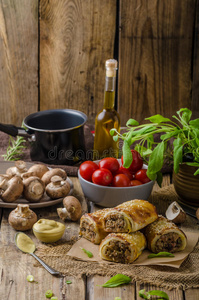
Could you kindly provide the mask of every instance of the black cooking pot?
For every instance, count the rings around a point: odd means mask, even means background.
[[[4,124],[0,124],[0,130],[12,136],[23,136],[28,138],[31,144],[30,151],[30,156],[33,161],[40,161],[49,164],[60,164],[73,165],[78,162],[85,160],[84,124],[87,122],[87,116],[83,113],[79,111],[70,109],[56,109],[52,110],[47,110],[38,112],[31,114],[24,119],[24,125],[26,129],[12,125]]]

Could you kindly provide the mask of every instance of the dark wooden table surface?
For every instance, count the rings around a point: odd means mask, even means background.
[[[25,254],[18,250],[14,244],[14,237],[16,232],[8,223],[8,216],[11,210],[7,208],[0,208],[1,223],[0,244],[0,299],[4,300],[40,300],[45,299],[45,293],[48,289],[52,289],[55,295],[60,300],[72,299],[83,300],[85,299],[90,300],[100,300],[104,299],[109,300],[113,300],[117,297],[121,297],[122,300],[137,300],[141,299],[138,295],[138,290],[145,288],[146,290],[155,289],[160,289],[165,291],[169,296],[169,300],[195,300],[199,299],[199,289],[189,289],[185,291],[176,289],[170,290],[166,290],[163,288],[159,288],[155,285],[143,284],[133,283],[124,286],[108,289],[97,286],[104,283],[109,279],[109,277],[95,276],[88,277],[84,276],[80,279],[72,276],[62,277],[56,277],[51,275],[42,267],[34,267],[35,260],[31,255]],[[59,205],[46,208],[34,209],[38,216],[38,217],[51,218],[58,220],[56,209]],[[74,195],[83,201],[83,209],[86,210],[86,203],[78,179],[74,177],[70,177],[74,185]],[[66,232],[63,238],[69,240],[71,236],[78,235],[78,230],[79,224],[75,223],[69,223],[71,230]],[[32,274],[38,283],[31,283],[27,282],[26,278],[28,274]],[[163,186],[166,186],[170,184],[170,175],[164,175]],[[193,230],[198,227],[196,219],[193,219]],[[30,230],[28,234],[36,241]],[[155,183],[154,190],[160,189]],[[70,280],[72,284],[66,284],[66,280]]]

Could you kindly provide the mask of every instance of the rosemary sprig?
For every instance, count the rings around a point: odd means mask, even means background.
[[[20,137],[18,136],[15,140],[11,135],[9,138],[9,145],[6,151],[6,154],[3,154],[2,157],[3,157],[5,161],[9,161],[20,160],[22,155],[24,154],[24,149],[26,149],[26,145],[25,144],[26,140],[22,137]]]

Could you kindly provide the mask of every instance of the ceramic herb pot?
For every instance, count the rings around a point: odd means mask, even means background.
[[[182,163],[179,168],[179,172],[177,174],[173,171],[173,182],[175,190],[181,201],[189,205],[195,206],[199,207],[199,175],[194,175],[194,174],[197,169],[197,167],[190,166],[186,165],[188,164]]]

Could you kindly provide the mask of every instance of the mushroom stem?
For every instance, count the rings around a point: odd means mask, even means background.
[[[60,218],[64,221],[67,219],[74,221],[76,221],[80,219],[82,212],[82,210],[81,205],[79,201],[76,197],[72,196],[68,196],[64,198],[63,201],[64,208],[59,208],[58,207],[57,212]]]
[[[63,208],[57,208],[57,212],[59,217],[60,217],[61,220],[65,221],[69,216],[67,211],[65,207]]]

